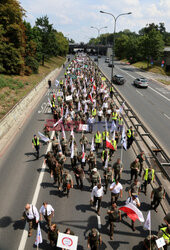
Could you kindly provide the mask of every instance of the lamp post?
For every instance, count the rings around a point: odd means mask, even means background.
[[[132,12],[124,13],[119,14],[116,18],[112,13],[111,13],[103,11],[100,11],[100,13],[102,13],[110,15],[114,18],[114,34],[113,43],[112,58],[112,64],[111,77],[111,81],[112,83],[113,75],[114,60],[115,52],[115,40],[116,26],[116,22],[119,17],[124,15],[128,15],[132,14]]]
[[[107,28],[107,26],[99,28],[91,26],[91,28],[96,29],[98,32],[98,39],[100,35],[100,31],[103,29]],[[99,65],[99,41],[98,44],[98,56],[97,65]]]

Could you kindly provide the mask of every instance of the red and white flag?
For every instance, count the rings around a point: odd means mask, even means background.
[[[120,210],[126,213],[129,218],[133,221],[136,221],[137,219],[141,222],[144,222],[144,218],[142,213],[136,206],[131,203],[128,204],[124,206],[119,208],[119,210]]]
[[[109,149],[115,150],[114,146],[111,144],[111,142],[107,136],[106,137],[106,148],[111,148]]]
[[[85,156],[84,147],[84,143],[82,146],[82,162],[85,162]]]
[[[41,243],[43,242],[42,237],[40,226],[39,222],[38,224],[37,233],[35,243],[36,247],[37,246]]]
[[[93,89],[96,90],[96,87],[94,83],[93,85]]]
[[[89,97],[90,100],[93,104],[93,101],[91,93],[90,93],[88,97]]]

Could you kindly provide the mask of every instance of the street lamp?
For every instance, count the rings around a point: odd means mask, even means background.
[[[96,29],[98,32],[98,39],[100,35],[100,31],[103,29],[107,28],[107,26],[99,28],[91,26],[91,28]],[[99,41],[98,44],[98,55],[97,66],[99,63]]]
[[[114,63],[115,49],[115,40],[116,26],[116,22],[119,17],[124,15],[128,15],[132,14],[132,12],[124,13],[119,14],[116,18],[112,13],[109,13],[104,11],[100,11],[100,13],[102,13],[110,15],[114,18],[114,37],[113,44],[112,59],[112,64],[111,77],[111,81],[112,83],[113,75],[113,71]]]

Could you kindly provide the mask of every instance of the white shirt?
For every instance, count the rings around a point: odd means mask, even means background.
[[[112,110],[111,112],[111,109],[108,109],[107,112],[107,114],[111,114]]]
[[[87,122],[91,124],[95,122],[95,119],[92,117],[91,119],[89,116],[88,120],[89,121]]]
[[[121,190],[123,190],[123,188],[121,184],[119,182],[116,186],[116,183],[114,182],[110,185],[110,189],[112,189],[115,185],[115,188],[110,192],[116,194],[120,193]]]
[[[130,203],[136,206],[136,208],[138,203],[140,206],[140,202],[137,196],[135,200],[132,199],[132,197],[128,197],[128,199],[126,201],[126,205],[130,204]]]
[[[53,213],[54,211],[53,207],[49,204],[48,203],[46,208],[43,206],[45,205],[42,205],[39,211],[41,214],[46,215],[46,210],[47,208],[47,216],[51,215],[52,211]]]
[[[25,210],[25,213],[28,219],[31,219],[29,220],[36,218],[36,220],[40,221],[39,220],[39,214],[37,208],[31,204],[30,205],[30,209],[29,210]]]
[[[98,113],[98,116],[102,116],[103,115],[103,111],[101,110],[100,110],[96,113]]]
[[[103,187],[102,185],[100,189],[99,190],[97,186],[93,187],[93,189],[91,194],[91,198],[92,200],[95,195],[95,197],[99,197],[103,196],[104,192],[103,194]]]

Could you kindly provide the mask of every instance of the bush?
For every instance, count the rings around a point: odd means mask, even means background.
[[[25,62],[26,66],[27,66],[31,69],[33,73],[38,73],[39,63],[38,62],[34,57],[28,56],[27,58],[26,56]],[[27,70],[28,72],[28,67]]]

